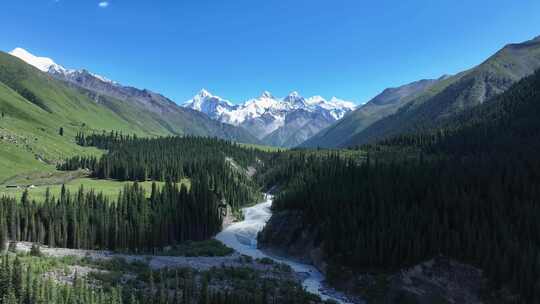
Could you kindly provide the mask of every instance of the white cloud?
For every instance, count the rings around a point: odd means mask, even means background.
[[[99,2],[98,6],[102,8],[105,8],[109,6],[109,2],[107,1],[103,1]]]

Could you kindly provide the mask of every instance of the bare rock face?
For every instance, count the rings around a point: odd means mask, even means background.
[[[313,227],[304,224],[300,212],[283,211],[285,212],[274,213],[267,223],[265,227],[258,235],[258,242],[260,249],[278,255],[290,257],[304,263],[314,265],[321,273],[326,274],[328,266],[322,249],[323,245],[319,240],[320,239],[317,227]]]
[[[326,270],[326,265],[323,260],[323,256],[321,248],[321,243],[317,242],[318,238],[318,230],[314,227],[310,227],[305,225],[299,212],[286,211],[273,214],[271,218],[267,223],[264,229],[259,233],[258,242],[260,248],[274,253],[278,255],[286,255],[297,259],[305,263],[312,264],[318,268],[323,274]]]
[[[474,267],[454,261],[444,257],[438,257],[415,266],[409,269],[403,270],[399,273],[392,276],[389,283],[389,288],[386,296],[385,303],[400,303],[404,301],[408,301],[412,303],[426,304],[433,303],[447,303],[476,304],[483,303],[481,296],[487,284],[480,270]]]

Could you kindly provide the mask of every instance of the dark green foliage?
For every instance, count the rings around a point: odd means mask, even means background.
[[[42,255],[41,250],[39,245],[37,244],[32,244],[30,252],[30,255],[37,257],[43,256]]]
[[[167,182],[161,190],[154,186],[150,198],[146,198],[144,190],[136,183],[131,186],[126,186],[119,196],[117,202],[109,202],[107,198],[101,194],[96,194],[92,191],[85,193],[82,188],[73,196],[63,188],[59,199],[52,198],[40,203],[28,201],[27,196],[23,195],[20,203],[10,198],[0,198],[0,216],[7,218],[3,229],[7,230],[10,239],[45,244],[54,247],[143,251],[159,250],[166,246],[178,244],[188,240],[205,240],[220,231],[222,220],[218,207],[219,201],[213,192],[209,189],[208,182],[204,177],[200,180],[193,180],[190,192],[184,187]]]
[[[76,272],[71,283],[67,284],[56,283],[53,279],[45,275],[44,270],[38,259],[30,259],[24,258],[26,264],[22,263],[18,256],[0,255],[0,303],[5,304],[77,303],[82,304],[132,304],[145,303],[168,304],[195,304],[199,303],[214,304],[271,304],[275,303],[296,304],[315,304],[324,303],[318,298],[307,294],[297,282],[276,280],[262,277],[253,270],[242,268],[228,268],[212,269],[206,272],[196,275],[189,269],[166,269],[155,272],[148,269],[148,265],[143,267],[146,272],[126,282],[122,272],[127,268],[120,268],[121,271],[112,271],[109,267],[99,268],[107,271],[90,273],[88,278],[82,278]],[[211,283],[218,285],[232,279],[233,288],[224,290],[209,287]],[[138,267],[137,274],[142,270]],[[126,264],[122,267],[132,267]],[[242,277],[237,276],[242,273]],[[88,279],[92,280],[91,284]]]
[[[505,93],[478,107],[444,121],[436,128],[417,133],[400,135],[373,145],[360,147],[364,149],[372,150],[392,148],[398,151],[403,148],[413,147],[427,154],[459,155],[461,157],[472,157],[480,155],[488,156],[509,154],[514,155],[530,156],[540,150],[540,143],[537,139],[540,132],[540,125],[537,120],[540,115],[540,71],[519,82]]]
[[[72,170],[82,168],[91,169],[94,177],[102,179],[111,178],[124,181],[128,180],[137,181],[155,180],[160,181],[173,181],[177,182],[184,178],[196,178],[201,175],[205,176],[211,189],[235,209],[259,201],[261,197],[258,185],[247,176],[244,168],[257,165],[261,158],[265,158],[269,154],[256,149],[245,148],[227,141],[210,138],[184,137],[174,137],[147,139],[134,136],[126,136],[114,132],[107,134],[85,136],[84,134],[78,134],[76,140],[81,145],[98,147],[110,151],[106,155],[102,156],[99,160],[93,157],[76,157],[69,159],[57,168],[64,170]],[[234,163],[240,165],[235,167]]]
[[[282,164],[266,176],[269,185],[280,179],[283,191],[276,197],[273,208],[277,210],[299,210],[303,214],[304,226],[318,228],[318,239],[329,262],[329,279],[338,279],[348,269],[358,272],[393,272],[429,259],[441,254],[481,268],[494,288],[508,287],[519,295],[522,303],[535,303],[540,301],[540,232],[540,119],[540,72],[514,85],[505,93],[485,105],[447,121],[444,127],[419,133],[400,136],[375,145],[361,147],[372,154],[365,162],[346,160],[336,155],[327,157],[277,156],[273,162]],[[398,160],[380,152],[398,153],[414,151],[409,160]]]
[[[8,251],[14,253],[15,253],[17,248],[16,249],[17,243],[14,241],[10,241],[8,247]]]

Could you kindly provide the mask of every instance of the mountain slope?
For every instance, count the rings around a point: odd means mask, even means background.
[[[479,105],[497,95],[507,90],[510,86],[524,77],[531,74],[540,67],[540,39],[533,40],[518,44],[511,44],[506,46],[494,55],[478,66],[464,73],[457,79],[443,90],[426,100],[415,99],[394,114],[378,121],[359,133],[344,141],[340,146],[352,146],[371,142],[394,135],[435,126],[446,118],[450,117],[465,110]]]
[[[98,153],[95,149],[83,149],[74,144],[73,138],[77,131],[95,128],[113,130],[143,134],[143,130],[128,124],[114,113],[64,85],[45,74],[17,59],[4,53],[0,53],[0,110],[3,114],[0,120],[0,179],[23,171],[50,170],[54,169],[51,165],[65,157],[75,154]],[[65,136],[59,136],[59,130],[62,126]]]
[[[243,130],[236,127],[218,123],[197,112],[179,108],[178,113],[187,113],[185,117],[179,116],[167,127],[169,123],[164,119],[160,120],[159,115],[134,105],[129,101],[124,101],[103,95],[60,81],[17,58],[5,53],[0,52],[0,110],[3,114],[0,120],[0,180],[21,172],[32,171],[54,170],[54,164],[68,156],[101,153],[97,150],[78,147],[73,140],[78,131],[89,132],[107,130],[114,130],[128,134],[136,134],[142,136],[169,135],[178,134],[182,131],[196,131],[198,135],[221,136],[228,138],[250,138],[257,141]],[[184,129],[177,128],[174,123],[189,125]],[[61,127],[63,131],[63,136],[59,135]]]
[[[524,158],[536,157],[540,148],[540,143],[538,139],[540,132],[540,75],[540,67],[533,75],[524,78],[512,86],[505,92],[478,106],[467,110],[443,120],[433,128],[414,134],[401,135],[383,142],[384,145],[408,146],[412,145],[421,149],[426,153],[435,153],[464,156],[479,155],[501,155],[511,153],[516,156]]]
[[[439,79],[422,80],[395,88],[390,88],[385,90],[380,94],[339,121],[318,133],[308,140],[301,144],[302,147],[338,147],[350,137],[362,131],[370,125],[378,120],[395,113],[400,108],[414,98],[426,97],[433,93],[430,89],[437,90],[436,83],[440,87],[444,86],[444,82],[449,82],[445,76]]]
[[[244,130],[229,125],[221,124],[212,120],[196,111],[190,110],[179,106],[171,100],[160,94],[148,90],[125,86],[83,69],[79,70],[67,69],[48,58],[35,56],[20,48],[16,48],[11,54],[22,59],[28,63],[60,80],[67,82],[69,86],[98,103],[108,108],[130,124],[135,126],[150,135],[192,135],[216,137],[249,143],[259,143],[259,141]]]
[[[518,44],[511,44],[506,46],[479,66],[450,77],[443,77],[437,80],[424,80],[394,89],[386,90],[374,99],[301,145],[307,147],[344,147],[362,144],[375,141],[379,139],[435,124],[442,119],[460,112],[468,108],[476,106],[496,95],[502,93],[514,83],[525,76],[530,75],[536,68],[540,67],[540,38]]]
[[[299,109],[288,114],[285,119],[283,126],[272,132],[262,140],[269,145],[289,147],[294,147],[316,134],[321,130],[328,126],[336,120],[333,117],[320,112],[309,112],[303,109]]]
[[[276,146],[293,147],[304,141],[332,123],[340,119],[356,107],[353,103],[334,98],[328,101],[318,95],[307,99],[301,96],[297,92],[293,92],[284,98],[277,98],[267,91],[260,96],[249,100],[242,104],[235,105],[220,97],[213,95],[203,89],[199,94],[185,104],[184,106],[204,113],[215,120],[241,127],[267,144]]]

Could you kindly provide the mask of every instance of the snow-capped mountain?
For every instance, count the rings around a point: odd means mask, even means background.
[[[261,143],[258,139],[242,128],[222,123],[209,117],[198,111],[182,107],[168,98],[158,93],[121,84],[83,69],[75,70],[66,68],[56,63],[50,58],[36,56],[21,48],[17,48],[9,53],[56,79],[61,80],[72,86],[98,103],[110,109],[131,123],[157,130],[166,130],[166,132],[178,135],[183,134],[216,137],[249,143]],[[203,94],[202,99],[209,97]]]
[[[89,72],[85,70],[77,70],[67,69],[60,65],[54,62],[51,58],[43,57],[39,57],[32,54],[26,50],[22,48],[16,48],[9,53],[9,54],[18,58],[44,72],[55,75],[61,75],[65,77],[73,78],[81,75],[82,74],[86,73],[104,82],[108,83],[115,84],[114,82],[102,76],[95,74]]]
[[[340,119],[347,113],[355,109],[356,104],[333,97],[329,102],[319,95],[305,99],[296,91],[283,98],[276,98],[269,92],[265,91],[259,97],[248,100],[241,104],[234,104],[220,97],[212,95],[207,90],[203,90],[183,105],[188,108],[203,112],[213,119],[226,123],[242,127],[258,138],[269,144],[283,146],[293,146],[297,145],[332,123]]]
[[[235,110],[237,107],[230,102],[225,100],[218,96],[214,96],[204,89],[202,89],[190,102],[189,108],[202,112],[206,114],[213,119],[219,120],[220,117],[225,113]]]
[[[84,89],[98,102],[102,96],[109,96],[121,100],[129,101],[149,111],[163,115],[176,112],[183,109],[177,106],[174,102],[159,94],[148,90],[143,90],[128,86],[124,86],[116,82],[99,75],[92,73],[85,69],[68,69],[56,63],[52,59],[45,57],[39,57],[34,55],[22,48],[15,48],[10,54],[21,59],[27,63],[56,78],[67,82]]]
[[[250,99],[241,104],[234,103],[203,90],[181,107],[166,97],[154,92],[123,85],[83,69],[76,70],[67,68],[54,62],[51,58],[36,56],[21,48],[15,48],[10,54],[21,59],[40,70],[56,78],[83,89],[97,102],[103,102],[102,97],[107,96],[124,101],[157,115],[162,119],[184,124],[190,121],[192,115],[196,114],[213,123],[221,122],[230,125],[225,128],[237,129],[256,140],[253,136],[266,143],[272,145],[292,147],[298,145],[342,117],[356,107],[353,103],[341,100],[334,97],[328,101],[319,96],[304,98],[296,91],[283,98],[274,97],[270,92],[263,92],[259,97]]]

